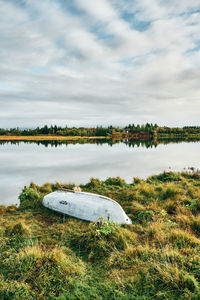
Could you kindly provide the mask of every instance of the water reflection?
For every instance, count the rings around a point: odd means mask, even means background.
[[[178,138],[180,139],[174,139],[152,140],[118,140],[106,139],[102,139],[74,140],[59,141],[55,140],[33,141],[25,141],[13,141],[1,140],[0,142],[0,146],[3,145],[7,144],[20,145],[21,143],[28,144],[33,144],[42,145],[46,147],[56,147],[65,145],[69,145],[74,144],[72,145],[81,144],[94,144],[98,146],[105,144],[106,144],[112,147],[113,145],[122,143],[130,147],[140,147],[151,148],[156,147],[162,144],[166,145],[171,143],[175,144],[182,143],[193,143],[200,142],[200,140],[195,138],[187,140],[186,139],[182,139]]]
[[[86,142],[68,141],[61,142],[57,141],[40,141],[36,142],[30,141],[21,142],[17,141],[0,141],[0,186],[1,190],[0,203],[6,204],[17,203],[19,194],[24,185],[29,185],[30,181],[34,181],[38,184],[42,184],[47,181],[52,182],[75,182],[76,184],[85,183],[92,177],[103,179],[110,177],[120,176],[130,182],[135,176],[144,178],[153,174],[161,172],[171,167],[172,169],[181,171],[185,167],[194,167],[199,168],[199,143],[187,143],[180,140],[170,144],[141,141],[134,142],[130,141],[90,140]]]

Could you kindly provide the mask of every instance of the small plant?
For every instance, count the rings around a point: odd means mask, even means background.
[[[197,208],[197,200],[199,199],[192,199],[190,203],[191,204],[186,204],[186,207],[192,211],[195,212]]]
[[[102,217],[100,217],[97,222],[96,225],[97,223],[97,228],[98,228],[97,230],[103,235],[107,236],[111,234],[116,231],[116,227],[117,223],[113,223],[109,221],[109,220]]]

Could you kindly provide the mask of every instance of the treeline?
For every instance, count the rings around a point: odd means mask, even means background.
[[[186,126],[182,128],[174,127],[176,128],[166,127],[157,127],[156,132],[159,134],[163,134],[178,135],[185,136],[193,134],[200,134],[200,127],[198,126]]]
[[[130,133],[145,132],[153,133],[158,126],[159,125],[155,124],[153,126],[152,122],[151,124],[149,123],[145,123],[147,124],[140,125],[130,124],[124,128],[124,130]]]
[[[89,137],[94,136],[104,136],[106,137],[110,135],[114,132],[122,132],[122,129],[120,128],[115,127],[111,126],[106,127],[98,126],[96,128],[72,127],[66,127],[68,126],[63,127],[54,125],[49,126],[45,125],[44,127],[38,127],[34,129],[21,129],[17,128],[5,129],[0,129],[0,135],[13,136],[29,136],[46,135],[50,135],[71,136],[84,136]]]
[[[34,129],[24,129],[14,128],[6,129],[0,128],[0,135],[11,136],[29,136],[48,135],[71,136],[75,136],[96,137],[100,136],[105,137],[109,137],[113,134],[118,133],[124,136],[128,133],[133,134],[142,132],[151,133],[151,136],[165,136],[169,135],[173,136],[177,135],[181,136],[186,137],[190,135],[195,135],[200,134],[200,126],[186,126],[181,128],[177,127],[161,127],[156,124],[148,123],[141,125],[130,124],[123,128],[110,126],[106,127],[99,126],[91,128],[81,127],[69,127],[67,126],[63,127],[55,125],[50,126],[46,125],[42,127],[38,127]]]

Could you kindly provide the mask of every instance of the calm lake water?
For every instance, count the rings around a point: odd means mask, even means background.
[[[147,148],[143,145],[128,145],[122,142],[111,145],[106,143],[102,144],[51,144],[23,143],[25,142],[13,143],[8,142],[0,144],[0,187],[1,191],[0,198],[0,204],[8,205],[19,203],[18,197],[23,187],[32,181],[40,185],[46,182],[56,182],[81,184],[89,181],[92,176],[101,179],[119,176],[123,178],[128,182],[131,182],[133,177],[138,177],[145,178],[153,174],[157,174],[165,170],[169,170],[169,166],[173,171],[180,171],[184,168],[191,167],[200,168],[200,143],[172,143],[164,145],[162,144]]]

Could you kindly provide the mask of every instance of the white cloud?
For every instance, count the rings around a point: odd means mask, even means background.
[[[86,126],[100,124],[124,124],[132,122],[160,122],[173,125],[181,125],[198,122],[197,112],[200,108],[199,98],[200,94],[199,80],[200,54],[200,15],[198,11],[199,1],[155,1],[139,0],[131,1],[101,0],[74,0],[76,10],[64,9],[61,0],[54,1],[50,0],[39,1],[27,0],[20,6],[20,1],[12,1],[0,0],[0,96],[1,110],[0,127],[19,126],[34,126],[45,123],[72,124]],[[143,22],[149,22],[148,26],[144,29],[139,30]]]

